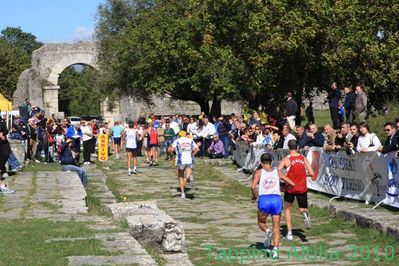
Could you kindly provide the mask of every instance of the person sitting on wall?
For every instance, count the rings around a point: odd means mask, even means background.
[[[71,171],[76,172],[79,176],[84,187],[87,188],[87,184],[88,180],[87,173],[85,169],[78,166],[77,165],[76,161],[73,155],[72,147],[73,143],[73,139],[72,137],[68,137],[64,143],[62,145],[60,154],[60,158],[61,166],[63,171]],[[76,157],[76,152],[75,155]]]
[[[224,156],[225,151],[223,142],[220,140],[218,135],[216,133],[214,136],[213,134],[213,139],[208,149],[209,158],[214,159],[219,158],[223,158]]]

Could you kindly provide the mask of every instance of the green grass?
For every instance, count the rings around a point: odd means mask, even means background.
[[[2,230],[0,243],[1,257],[0,265],[66,265],[68,256],[102,255],[107,256],[112,254],[104,250],[99,240],[92,239],[75,241],[61,241],[47,242],[45,241],[54,238],[94,237],[94,232],[86,227],[85,223],[71,222],[52,222],[47,220],[35,219],[21,220],[1,220],[1,226]]]
[[[158,248],[154,246],[147,244],[142,245],[147,252],[154,260],[159,266],[163,266],[166,265],[166,260],[163,258],[161,256],[162,251]]]

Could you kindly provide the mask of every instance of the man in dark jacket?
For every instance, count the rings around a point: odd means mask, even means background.
[[[76,164],[75,157],[74,159],[72,149],[73,139],[71,138],[67,138],[67,139],[62,145],[60,156],[61,166],[63,171],[71,171],[76,172],[79,176],[84,187],[87,188],[87,181],[88,183],[87,173],[85,169],[78,166]]]
[[[292,94],[293,93],[289,92],[287,94],[287,99],[285,111],[285,115],[288,123],[291,130],[293,130],[295,126],[295,123],[296,115],[298,111],[298,106],[294,99],[292,98]]]
[[[338,129],[339,127],[339,122],[338,111],[339,111],[338,106],[338,102],[339,102],[341,97],[341,93],[338,88],[336,82],[333,82],[331,85],[331,90],[328,94],[327,98],[329,105],[331,118],[333,123],[333,127],[334,129]]]
[[[352,123],[353,119],[353,112],[355,107],[355,103],[356,95],[349,87],[345,87],[344,90],[345,95],[344,104],[346,120],[347,123]]]
[[[378,151],[379,151],[384,154],[390,152],[399,150],[398,143],[399,132],[397,131],[395,126],[394,123],[390,122],[386,122],[384,126],[384,131],[387,136],[384,146],[382,146],[378,147]]]

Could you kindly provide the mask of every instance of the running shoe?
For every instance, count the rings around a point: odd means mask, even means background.
[[[137,170],[133,169],[132,173],[135,174],[139,173],[138,172]]]
[[[265,234],[265,238],[263,243],[266,248],[267,248],[271,246],[273,231],[269,229],[266,229]]]
[[[0,188],[0,194],[11,194],[15,193],[15,191],[11,189],[5,184],[3,184]]]
[[[130,168],[128,171],[128,175],[131,176],[132,172]]]
[[[272,260],[278,260],[279,258],[279,251],[277,247],[275,247],[272,249],[271,258],[272,256]]]
[[[291,241],[293,240],[293,236],[291,232],[288,232],[285,238],[286,240]]]
[[[304,219],[304,224],[306,229],[310,229],[311,227],[311,222],[310,217],[308,217]]]
[[[186,198],[185,193],[181,193],[181,197],[179,198],[184,199]]]
[[[9,176],[7,172],[5,172],[4,174],[3,172],[2,178],[8,178]]]

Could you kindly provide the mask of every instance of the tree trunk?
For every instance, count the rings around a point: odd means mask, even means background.
[[[220,116],[221,114],[221,100],[220,100],[215,97],[214,96],[212,103],[211,111],[211,115],[215,115]]]
[[[207,115],[209,114],[209,110],[210,110],[209,106],[209,102],[205,100],[203,101],[198,101],[196,102],[200,105],[201,111],[202,112],[203,112]]]

